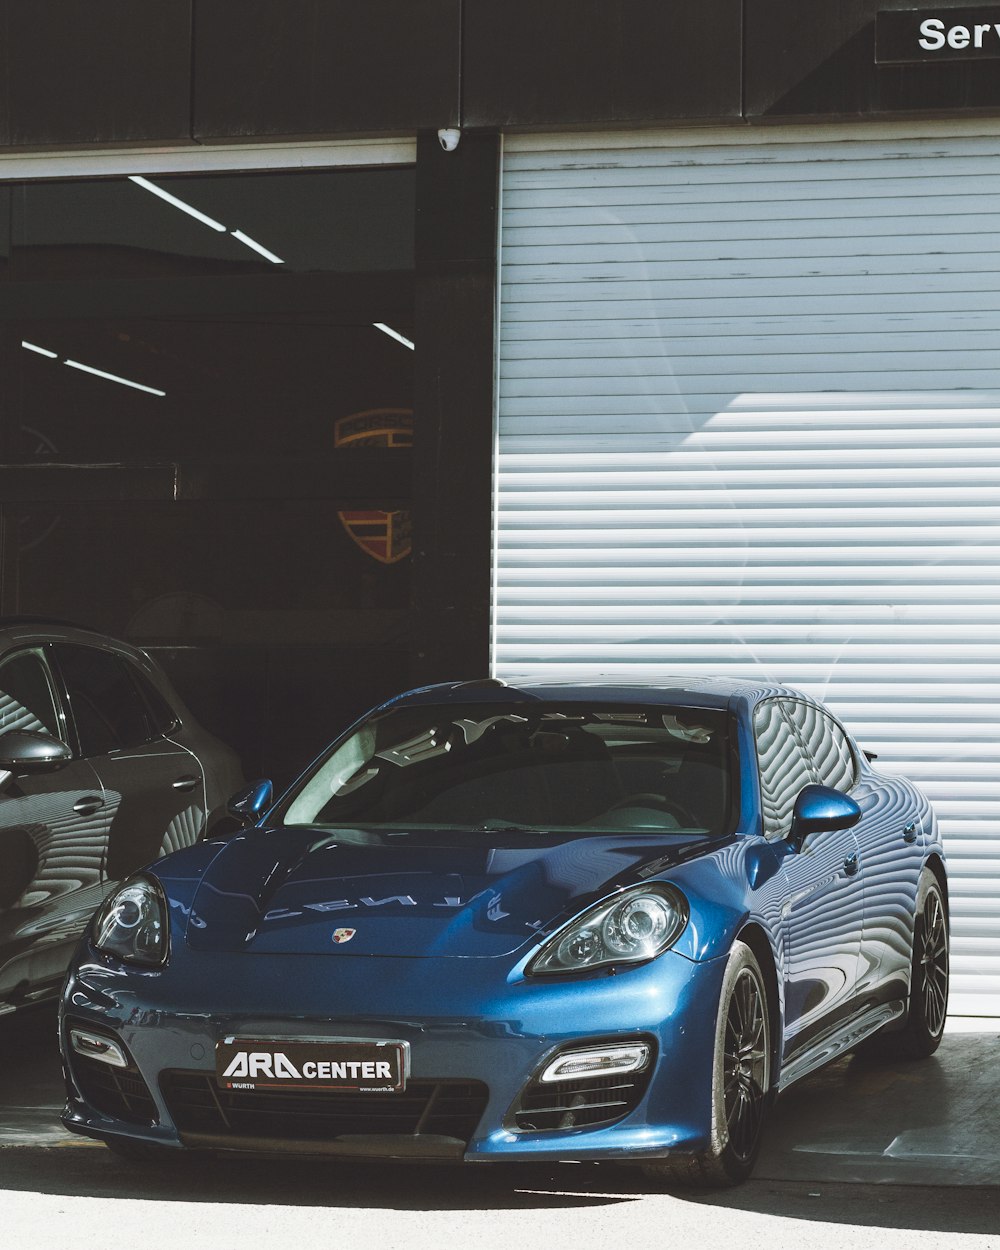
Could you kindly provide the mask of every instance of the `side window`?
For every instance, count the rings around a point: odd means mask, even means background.
[[[167,735],[177,728],[180,722],[176,713],[144,673],[132,664],[127,663],[126,666],[131,677],[140,690],[148,709],[151,719],[151,724],[157,737]]]
[[[82,752],[86,756],[102,755],[112,750],[138,746],[157,736],[149,711],[124,662],[111,653],[91,647],[56,645],[54,649],[67,690]]]
[[[0,665],[0,733],[18,730],[42,732],[59,738],[61,731],[46,667],[39,654],[25,650]]]
[[[850,792],[856,781],[854,756],[844,733],[838,724],[819,707],[801,700],[785,700],[783,707],[815,767],[818,782],[842,792]]]
[[[768,700],[758,705],[754,714],[754,727],[761,785],[765,837],[784,836],[790,828],[795,799],[803,787],[816,780],[811,767],[798,741],[777,700]]]

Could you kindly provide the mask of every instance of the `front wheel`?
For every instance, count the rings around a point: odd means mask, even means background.
[[[739,940],[733,944],[723,981],[716,1027],[712,1096],[712,1129],[710,1149],[698,1155],[676,1156],[644,1165],[646,1173],[666,1183],[701,1188],[721,1188],[740,1184],[751,1175],[759,1152],[771,1099],[771,1028],[763,974],[751,949]]]

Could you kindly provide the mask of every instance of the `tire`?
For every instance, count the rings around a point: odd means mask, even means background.
[[[938,1049],[944,1030],[947,1010],[949,977],[949,933],[947,904],[939,881],[928,868],[922,871],[918,888],[914,928],[909,1005],[906,1023],[901,1031],[884,1035],[894,1054],[899,1058],[920,1059],[928,1057]]]
[[[690,1188],[724,1188],[740,1184],[750,1176],[756,1163],[772,1099],[771,1078],[772,1040],[764,975],[750,947],[737,940],[732,947],[722,985],[716,1025],[712,1098],[712,1143],[710,1149],[698,1155],[678,1155],[642,1165],[645,1173],[665,1184]]]
[[[909,1003],[905,1023],[900,1027],[886,1026],[858,1045],[855,1052],[866,1059],[881,1061],[917,1060],[927,1058],[937,1050],[943,1034],[948,1001],[949,958],[948,911],[940,882],[928,868],[921,871],[918,887],[914,922]]]

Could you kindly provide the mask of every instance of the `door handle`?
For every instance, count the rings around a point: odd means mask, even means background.
[[[917,826],[916,822],[911,822],[902,830],[902,834],[904,842],[911,844],[917,840]]]
[[[860,868],[859,854],[855,853],[844,860],[844,869],[848,877],[852,877],[856,875]]]
[[[184,792],[189,791],[194,789],[198,782],[198,778],[193,775],[184,775],[173,781],[172,786],[175,790]]]
[[[78,814],[86,816],[93,815],[104,806],[104,799],[95,795],[91,795],[82,797],[75,802],[72,809]]]

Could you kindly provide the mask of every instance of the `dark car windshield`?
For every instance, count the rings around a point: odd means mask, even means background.
[[[722,834],[731,831],[733,782],[727,714],[719,710],[676,706],[625,706],[534,703],[403,707],[373,717],[332,750],[283,801],[275,814],[281,824],[417,830],[607,832]]]

